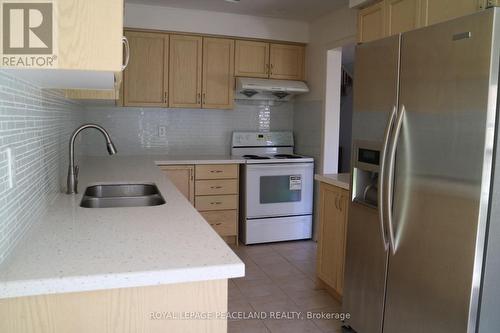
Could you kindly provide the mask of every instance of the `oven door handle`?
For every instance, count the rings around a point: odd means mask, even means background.
[[[306,167],[307,168],[313,168],[313,164],[312,162],[306,163],[293,163],[289,162],[281,163],[277,162],[279,163],[274,163],[252,164],[246,164],[246,168],[250,170],[255,169],[257,170],[262,169],[288,169],[292,168],[297,169]]]

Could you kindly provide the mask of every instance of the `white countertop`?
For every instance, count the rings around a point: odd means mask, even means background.
[[[174,156],[167,155],[163,156],[155,156],[154,158],[156,165],[174,165],[197,164],[242,164],[246,163],[246,160],[240,157],[233,156],[227,155],[184,155]]]
[[[316,174],[315,176],[315,180],[339,187],[344,189],[349,190],[350,186],[350,173],[342,173],[340,174]]]
[[[78,207],[82,196],[59,194],[43,218],[32,227],[0,268],[0,298],[133,287],[239,277],[243,276],[245,268],[243,263],[165,176],[155,164],[159,157],[131,157],[107,156],[88,158],[80,164],[80,180],[79,189],[81,193],[88,185],[102,183],[156,183],[166,201],[164,205],[151,207],[110,208],[92,209]]]

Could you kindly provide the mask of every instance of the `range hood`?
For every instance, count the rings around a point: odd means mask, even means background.
[[[295,95],[309,92],[308,86],[302,81],[281,80],[269,79],[245,78],[237,78],[235,99],[260,100],[271,100],[286,101],[291,99]]]

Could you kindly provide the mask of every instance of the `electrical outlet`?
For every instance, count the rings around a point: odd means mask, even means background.
[[[158,129],[158,136],[161,137],[166,137],[166,126],[159,126]]]

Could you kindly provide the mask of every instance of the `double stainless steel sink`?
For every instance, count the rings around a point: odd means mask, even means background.
[[[158,188],[155,184],[107,184],[105,185],[97,185],[88,187],[84,193],[80,206],[86,208],[103,208],[126,207],[156,206],[165,204],[165,201]]]

